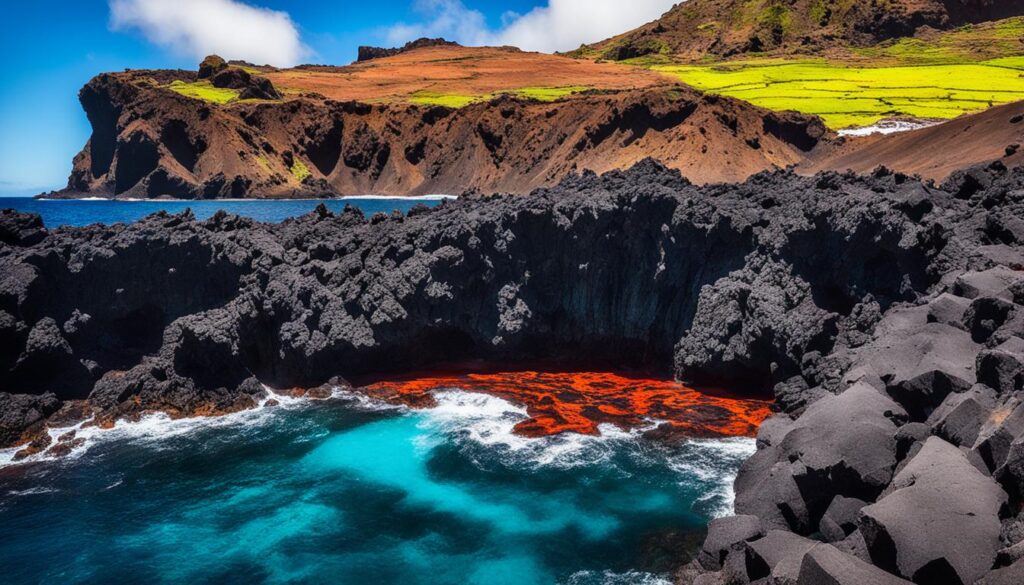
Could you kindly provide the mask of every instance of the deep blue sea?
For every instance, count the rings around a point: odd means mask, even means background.
[[[106,223],[131,222],[161,210],[177,213],[189,208],[202,220],[221,210],[266,222],[279,222],[287,218],[302,215],[315,209],[321,202],[333,211],[340,212],[347,204],[360,208],[367,217],[378,212],[389,213],[396,209],[404,213],[420,203],[430,206],[439,204],[443,197],[406,198],[351,197],[342,199],[320,200],[287,200],[277,201],[255,200],[220,200],[206,201],[155,200],[137,201],[86,200],[40,200],[24,197],[0,197],[0,209],[12,208],[20,211],[36,213],[41,215],[47,227],[71,226],[82,226],[94,223]]]
[[[753,451],[753,439],[702,440],[671,447],[648,442],[631,433],[605,428],[601,437],[572,435],[528,439],[511,433],[514,425],[527,417],[525,409],[491,396],[452,390],[438,394],[439,407],[421,412],[381,405],[349,395],[322,402],[297,401],[214,419],[171,421],[160,414],[106,431],[80,429],[88,444],[66,459],[0,468],[0,564],[3,583],[156,583],[513,584],[656,584],[679,550],[696,547],[708,518],[731,509],[731,481],[740,462]],[[10,450],[0,452],[2,466]]]

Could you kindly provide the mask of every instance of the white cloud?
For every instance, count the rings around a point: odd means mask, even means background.
[[[109,0],[111,15],[111,28],[115,30],[138,29],[151,43],[197,59],[216,53],[227,59],[241,59],[255,63],[288,66],[297,64],[309,52],[302,42],[297,28],[287,13],[249,5],[236,0]]]
[[[416,0],[415,8],[425,17],[423,22],[397,25],[388,29],[388,40],[396,45],[423,36],[433,37],[440,36],[468,45],[512,45],[527,50],[551,52],[575,49],[581,44],[595,42],[622,33],[658,18],[680,0],[551,0],[525,14],[506,13],[502,17],[502,26],[497,29],[490,29],[482,12],[467,7],[462,0]]]

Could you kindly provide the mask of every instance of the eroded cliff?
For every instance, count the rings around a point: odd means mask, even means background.
[[[88,144],[75,159],[67,190],[50,196],[102,196],[127,198],[326,197],[357,194],[411,195],[461,192],[466,189],[523,193],[540,186],[552,185],[571,173],[586,170],[600,172],[626,168],[650,155],[699,182],[738,181],[760,171],[797,164],[826,132],[819,119],[792,113],[773,113],[736,100],[707,96],[680,86],[581,95],[551,103],[504,96],[458,109],[401,104],[381,105],[333,101],[312,93],[283,100],[246,100],[220,105],[198,100],[167,90],[173,79],[195,80],[192,73],[140,71],[97,76],[81,91],[80,98],[94,130]]]

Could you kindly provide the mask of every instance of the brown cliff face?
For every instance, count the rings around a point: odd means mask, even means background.
[[[1024,153],[1020,150],[1024,141],[1024,102],[1014,102],[914,131],[889,135],[875,135],[824,142],[802,163],[795,168],[799,173],[810,174],[825,170],[850,171],[868,173],[880,166],[909,175],[918,175],[925,179],[941,182],[957,171],[976,165],[988,164],[997,161],[1009,168],[1021,166],[1024,162]]]
[[[468,189],[522,193],[587,169],[600,172],[629,167],[646,157],[655,157],[697,183],[740,181],[756,172],[799,163],[826,132],[819,119],[795,114],[773,113],[736,100],[707,96],[679,85],[584,95],[549,103],[502,97],[458,109],[402,104],[379,105],[334,101],[311,93],[279,101],[241,101],[223,106],[192,99],[138,80],[152,78],[194,80],[194,73],[149,71],[100,75],[85,87],[79,96],[93,127],[93,136],[75,161],[67,190],[57,196],[215,198],[238,197],[272,198],[333,196],[357,194],[411,195],[462,192]]]

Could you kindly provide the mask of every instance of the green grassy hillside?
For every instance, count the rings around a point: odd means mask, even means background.
[[[875,67],[855,67],[823,60],[789,61],[744,61],[713,65],[658,65],[653,69],[676,76],[682,81],[701,90],[742,99],[763,107],[778,110],[791,110],[820,115],[830,127],[837,129],[869,125],[885,118],[905,117],[947,119],[996,105],[1024,99],[1024,57],[1013,57],[977,63]]]
[[[946,119],[1024,98],[1024,18],[1017,17],[997,22],[966,26],[948,32],[924,31],[915,37],[890,41],[866,48],[850,48],[817,58],[793,56],[777,57],[749,55],[742,59],[713,62],[681,63],[668,56],[647,56],[623,62],[662,72],[704,91],[739,98],[770,109],[791,110],[820,115],[834,129],[873,124],[883,118],[902,117]]]

